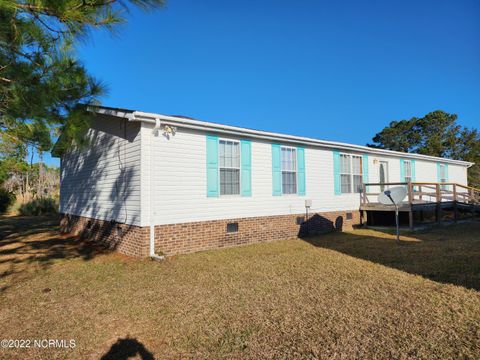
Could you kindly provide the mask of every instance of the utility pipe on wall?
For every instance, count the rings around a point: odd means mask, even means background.
[[[150,147],[150,165],[149,184],[150,192],[149,196],[150,206],[150,213],[149,218],[150,226],[149,249],[149,255],[152,260],[164,260],[164,256],[157,255],[155,252],[155,223],[154,219],[155,219],[153,212],[153,205],[154,207],[153,198],[152,171],[154,163],[153,161],[154,157],[153,146],[153,142],[156,134],[159,130],[161,126],[160,118],[155,118],[155,125],[152,131]]]

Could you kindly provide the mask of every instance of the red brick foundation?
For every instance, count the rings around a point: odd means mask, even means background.
[[[313,214],[305,222],[305,215],[290,215],[244,218],[161,225],[155,227],[155,251],[168,255],[180,254],[268,241],[307,236],[312,234],[333,231],[351,230],[353,226],[360,223],[360,215],[358,210],[354,211],[333,212]],[[71,232],[85,238],[99,242],[111,249],[127,255],[138,257],[147,257],[149,252],[149,227],[141,227],[64,214],[61,220],[61,231],[66,232]],[[238,230],[234,232],[227,232],[227,224],[237,223]],[[347,213],[351,215],[351,219],[347,219]]]
[[[71,233],[75,235],[79,235],[82,239],[86,239],[94,241],[110,249],[130,256],[139,257],[147,257],[149,253],[149,228],[145,227],[141,227],[109,221],[100,220],[68,214],[61,214],[60,229],[62,233]]]
[[[290,215],[232,219],[155,226],[155,248],[165,254],[169,255],[207,250],[275,240],[286,239],[298,236],[302,237],[317,233],[333,231],[351,230],[353,226],[360,223],[360,211],[349,211],[347,212],[337,212],[321,213],[310,215],[306,222],[304,215]],[[238,232],[227,232],[227,224],[238,223]],[[351,213],[352,219],[346,220],[347,213]]]

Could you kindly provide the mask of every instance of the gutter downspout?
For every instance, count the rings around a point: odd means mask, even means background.
[[[150,192],[150,228],[149,255],[152,260],[160,261],[165,259],[165,257],[156,254],[155,251],[155,243],[154,245],[155,237],[155,229],[153,209],[153,196],[152,175],[153,157],[154,159],[153,150],[153,140],[157,131],[161,128],[161,123],[160,118],[155,118],[155,125],[152,131],[152,135],[150,145],[150,172],[149,176],[150,176],[149,182]]]

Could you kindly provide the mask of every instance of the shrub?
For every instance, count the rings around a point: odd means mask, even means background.
[[[14,194],[7,191],[1,188],[0,189],[0,214],[2,214],[6,212],[14,202],[15,198]]]
[[[58,205],[55,199],[51,198],[38,198],[20,206],[19,211],[20,215],[32,216],[36,216],[50,214],[56,214],[58,211]]]

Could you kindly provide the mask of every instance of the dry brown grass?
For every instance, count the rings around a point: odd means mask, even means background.
[[[23,350],[0,350],[0,358],[42,358],[97,359],[103,357],[121,359],[136,352],[143,354],[144,358],[339,358],[351,359],[358,358],[480,358],[480,292],[447,283],[463,284],[465,271],[469,273],[467,286],[478,289],[479,239],[480,224],[464,225],[412,236],[407,244],[397,246],[390,235],[373,231],[359,230],[351,233],[326,235],[305,241],[296,239],[175,257],[162,262],[141,261],[91,250],[72,238],[59,236],[48,219],[0,218],[0,267],[1,279],[0,306],[1,338],[25,339],[42,338],[76,339],[76,349]],[[437,279],[433,282],[417,274]]]

